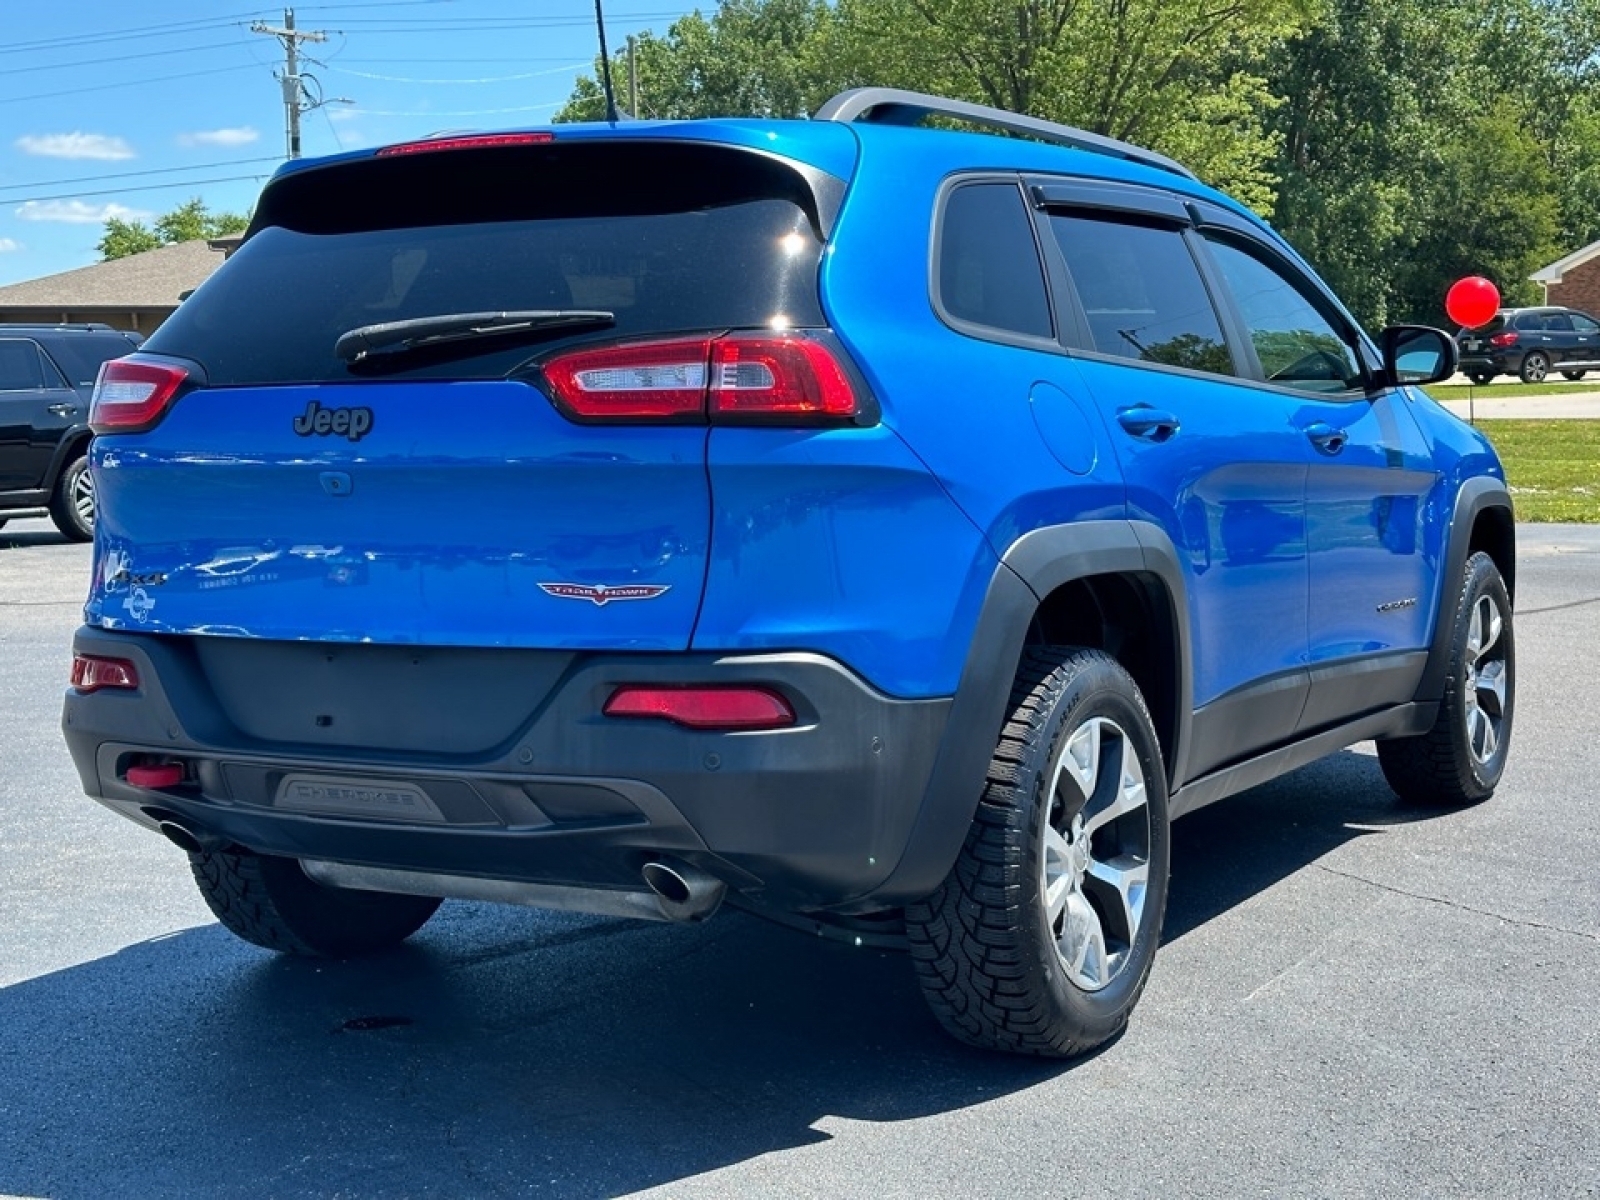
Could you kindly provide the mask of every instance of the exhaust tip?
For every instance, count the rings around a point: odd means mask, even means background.
[[[719,906],[726,890],[724,882],[694,867],[652,860],[641,868],[642,879],[655,895],[662,912],[668,919],[676,921],[699,921],[710,917]]]
[[[198,837],[186,828],[172,821],[162,821],[158,826],[159,832],[181,849],[190,854],[201,854],[205,848]]]

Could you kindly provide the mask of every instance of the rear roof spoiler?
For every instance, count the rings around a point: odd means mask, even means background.
[[[1198,177],[1178,162],[1156,152],[1081,129],[978,104],[892,88],[868,87],[841,92],[820,106],[813,119],[846,122],[862,121],[879,124],[916,125],[929,116],[943,116],[1045,142],[1113,157],[1170,172],[1198,182]]]

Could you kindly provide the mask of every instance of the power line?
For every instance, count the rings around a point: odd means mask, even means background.
[[[260,10],[226,17],[170,23],[166,25],[139,27],[121,31],[109,31],[103,34],[71,35],[40,40],[27,43],[11,43],[0,48],[0,54],[31,53],[66,47],[75,47],[129,40],[134,40],[233,27],[259,14]]]
[[[18,67],[7,68],[6,75],[17,75],[25,73],[77,68],[156,57],[165,57],[177,54],[200,53],[239,47],[244,44],[234,40],[171,48],[134,54],[121,54],[100,58]]]
[[[41,93],[25,96],[0,98],[0,104],[11,104],[122,88],[233,72],[254,69],[259,65],[253,63],[152,77],[148,76],[114,83],[67,89],[48,93]]]
[[[268,178],[271,173],[226,176],[161,184],[144,185],[128,188],[118,188],[86,192],[82,191],[30,197],[8,197],[0,200],[0,204],[21,206],[33,203],[86,198],[163,190],[172,190],[216,183],[250,180],[260,180]]]
[[[542,70],[501,76],[463,79],[421,78],[402,77],[364,72],[340,66],[332,66],[324,62],[318,63],[326,69],[361,78],[380,81],[424,85],[472,85],[500,83],[541,77],[591,65],[588,60],[576,62],[566,62],[558,67]]]
[[[114,173],[45,181],[35,181],[25,184],[0,185],[0,192],[74,185],[80,183],[88,183],[221,168],[283,161],[279,156],[269,156],[189,165],[185,166]],[[0,204],[9,202],[4,197],[0,197]]]

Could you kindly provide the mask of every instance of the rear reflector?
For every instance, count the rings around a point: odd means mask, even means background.
[[[129,766],[124,777],[127,783],[137,787],[148,788],[167,788],[176,786],[183,781],[185,772],[183,766],[177,763],[163,763]]]
[[[108,361],[101,367],[91,400],[89,420],[92,431],[97,434],[138,432],[150,428],[161,419],[188,374],[186,368],[155,360],[132,356]]]
[[[530,132],[526,133],[476,135],[457,137],[430,139],[382,147],[376,151],[376,157],[392,157],[452,150],[491,148],[552,143],[556,136],[550,132]]]
[[[743,333],[583,348],[554,356],[541,366],[556,402],[571,417],[585,421],[598,420],[798,424],[829,423],[854,418],[860,409],[856,392],[834,351],[821,339],[798,332],[778,334]]]
[[[607,716],[662,719],[697,730],[742,730],[782,728],[795,725],[794,709],[783,696],[769,688],[726,686],[687,687],[665,687],[641,685],[622,685],[615,690],[602,709]]]
[[[137,689],[139,685],[137,673],[133,663],[127,660],[101,657],[80,654],[74,656],[71,672],[71,686],[78,692],[86,694],[103,689]]]

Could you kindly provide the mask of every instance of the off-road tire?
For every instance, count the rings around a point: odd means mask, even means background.
[[[84,542],[92,540],[94,529],[92,489],[92,476],[88,475],[87,456],[80,455],[67,464],[59,477],[52,492],[49,507],[51,519],[62,535],[73,541]],[[86,514],[81,508],[82,493],[85,488],[90,489],[90,511]]]
[[[933,895],[906,908],[907,939],[920,984],[937,1019],[955,1038],[980,1047],[1052,1057],[1079,1056],[1123,1030],[1148,978],[1159,939],[1167,892],[1169,845],[1166,782],[1157,738],[1138,687],[1116,660],[1099,650],[1042,646],[1026,651],[1013,687],[1011,705],[972,825],[950,874]],[[1120,968],[1101,987],[1080,987],[1056,943],[1062,926],[1052,923],[1046,893],[1046,826],[1063,819],[1054,780],[1066,747],[1086,731],[1109,727],[1121,735],[1122,753],[1133,751],[1144,779],[1144,820],[1136,809],[1084,836],[1084,850],[1093,855],[1103,834],[1113,835],[1120,855],[1130,819],[1136,843],[1142,836],[1147,876],[1138,921],[1124,920]],[[1119,768],[1114,789],[1126,788],[1128,774]]]
[[[1548,376],[1550,369],[1550,360],[1542,351],[1529,351],[1523,358],[1519,371],[1519,377],[1524,384],[1535,384],[1543,382]]]
[[[1408,803],[1437,806],[1459,806],[1479,802],[1491,796],[1502,777],[1510,742],[1515,704],[1515,662],[1512,611],[1504,583],[1491,557],[1479,551],[1469,558],[1453,615],[1449,666],[1439,711],[1434,725],[1425,735],[1377,742],[1380,767],[1393,790]],[[1481,607],[1486,599],[1500,616],[1502,626],[1492,641],[1474,653],[1472,643],[1475,611],[1480,611],[1480,640],[1483,636]],[[1488,721],[1496,736],[1493,751],[1485,756],[1473,733],[1475,720]],[[1502,663],[1501,697],[1497,698],[1493,686],[1478,684],[1494,663]],[[1501,713],[1492,716],[1488,709],[1497,704]],[[1474,718],[1477,707],[1484,711]]]
[[[329,888],[310,880],[295,859],[253,854],[203,851],[189,854],[194,879],[205,901],[220,922],[239,938],[270,950],[309,957],[350,958],[393,948],[421,928],[442,903],[436,898]]]

